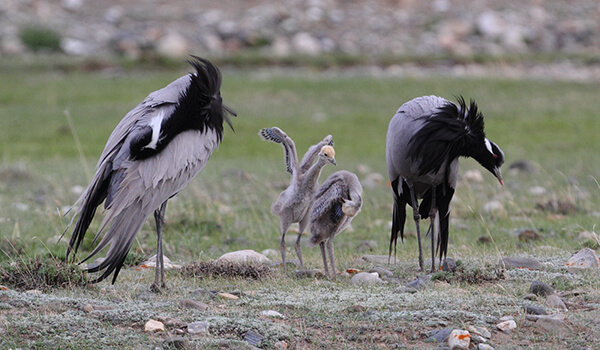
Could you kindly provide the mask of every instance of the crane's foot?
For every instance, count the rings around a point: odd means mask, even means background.
[[[152,283],[149,288],[149,291],[153,293],[160,294],[164,291],[168,290],[169,289],[166,284],[166,283],[163,282],[160,286],[156,283]]]

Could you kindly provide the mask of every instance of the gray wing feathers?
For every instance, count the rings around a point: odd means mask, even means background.
[[[199,131],[188,131],[180,134],[172,140],[169,144],[158,156],[135,162],[129,161],[123,162],[121,168],[117,171],[122,173],[118,189],[113,189],[113,203],[119,203],[108,208],[95,238],[100,236],[110,225],[110,228],[90,256],[94,255],[109,243],[113,246],[117,243],[112,241],[117,237],[120,241],[125,236],[135,237],[139,229],[131,231],[121,231],[121,236],[116,236],[113,228],[124,224],[118,222],[123,213],[129,213],[130,219],[140,219],[143,223],[163,202],[179,192],[203,169],[218,143],[217,136],[213,130],[204,134]],[[163,159],[169,159],[168,163]]]
[[[434,114],[442,107],[446,105],[449,101],[440,97],[431,95],[416,98],[403,104],[398,110],[391,120],[389,124],[386,140],[386,159],[388,170],[389,179],[392,181],[399,176],[408,177],[413,173],[417,171],[417,164],[413,164],[410,160],[407,153],[408,143],[412,137],[420,128],[421,124],[418,120],[424,116],[428,116]]]
[[[270,128],[260,129],[259,135],[263,140],[281,144],[284,149],[284,154],[287,173],[294,174],[298,169],[298,162],[297,153],[294,141],[284,132],[279,128],[274,127]]]
[[[311,220],[325,214],[328,211],[336,204],[341,203],[345,200],[355,199],[355,194],[362,194],[362,187],[356,175],[347,171],[343,170],[334,173],[324,182],[315,195],[315,202],[314,202],[311,214]]]

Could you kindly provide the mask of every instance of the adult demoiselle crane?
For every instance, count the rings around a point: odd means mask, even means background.
[[[264,140],[278,143],[283,146],[287,171],[292,175],[290,185],[280,193],[277,201],[271,206],[271,214],[280,216],[280,228],[282,233],[280,241],[280,250],[282,258],[283,270],[286,271],[286,248],[285,235],[292,223],[299,223],[299,232],[294,246],[302,268],[304,268],[300,244],[301,236],[309,222],[310,212],[314,195],[318,188],[318,181],[322,168],[328,164],[336,164],[332,136],[328,135],[320,142],[310,147],[299,164],[294,141],[278,127],[260,129],[259,136]]]
[[[94,240],[103,235],[97,246],[82,262],[86,261],[110,244],[105,260],[96,266],[89,268],[89,272],[104,272],[93,282],[99,282],[115,272],[111,283],[115,282],[124,260],[133,243],[135,237],[150,214],[154,213],[157,235],[157,259],[155,279],[152,289],[157,290],[166,286],[165,282],[162,243],[162,230],[167,201],[184,188],[202,170],[222,139],[224,121],[231,125],[228,114],[237,115],[234,111],[223,105],[220,90],[222,79],[219,69],[208,60],[193,56],[189,62],[196,71],[176,80],[164,88],[151,93],[122,119],[110,136],[97,164],[97,169],[92,181],[74,205],[78,208],[71,222],[79,215],[66,252],[67,260],[71,252],[76,253],[99,206],[103,201],[106,213]]]
[[[403,239],[406,210],[406,204],[411,205],[416,226],[419,251],[419,267],[423,271],[423,259],[419,221],[430,217],[430,225],[427,233],[431,235],[432,265],[431,272],[435,270],[435,216],[439,213],[438,244],[440,260],[447,254],[450,201],[454,193],[458,177],[459,157],[471,157],[494,175],[503,184],[500,167],[504,162],[504,154],[497,145],[486,138],[484,131],[484,119],[475,102],[471,100],[468,109],[465,100],[458,96],[458,105],[438,96],[424,96],[412,100],[402,105],[390,122],[387,134],[386,149],[386,160],[394,199],[393,214],[389,253],[391,258],[393,245],[395,251],[398,235]],[[418,202],[422,198],[420,206]]]
[[[312,235],[310,239],[311,243],[320,245],[325,273],[329,277],[335,280],[336,274],[333,243],[335,236],[347,228],[353,219],[360,211],[362,207],[362,187],[357,176],[349,171],[342,170],[332,174],[323,184],[318,190],[316,194],[310,217],[310,228]],[[327,254],[331,264],[331,275],[329,272],[327,262]],[[325,246],[327,247],[327,253],[326,255]]]

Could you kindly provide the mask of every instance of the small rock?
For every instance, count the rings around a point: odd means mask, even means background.
[[[567,308],[565,304],[561,298],[556,294],[551,294],[547,296],[546,303],[545,303],[548,307],[558,309],[563,311],[567,311]]]
[[[596,269],[600,268],[600,262],[597,255],[595,251],[589,248],[584,248],[579,251],[570,257],[565,264],[567,267],[569,272],[577,272],[583,269],[591,268]]]
[[[140,267],[145,268],[156,268],[157,256],[156,254],[150,258],[146,261],[141,264],[140,263]],[[166,269],[181,268],[181,266],[182,265],[172,264],[170,259],[167,257],[163,255],[163,260],[164,268]],[[98,260],[97,259],[94,263],[95,265]]]
[[[457,266],[455,260],[452,258],[445,258],[442,264],[442,271],[449,272],[455,272],[457,268]]]
[[[432,331],[428,339],[431,341],[435,341],[439,343],[443,343],[447,341],[453,329],[449,328],[444,328],[444,329]]]
[[[484,204],[483,209],[486,212],[494,214],[500,214],[504,212],[504,208],[503,204],[500,201],[494,200]]]
[[[537,281],[533,281],[530,286],[529,288],[529,292],[540,296],[547,296],[554,293],[554,289],[550,286],[542,282]]]
[[[483,183],[484,179],[482,173],[477,169],[471,169],[473,170],[468,170],[464,173],[463,178],[467,181],[473,183]]]
[[[166,348],[185,349],[189,349],[190,347],[190,343],[188,339],[184,337],[180,336],[173,336],[175,337],[170,337],[166,339],[165,339],[163,343]]]
[[[251,330],[248,330],[244,337],[244,341],[248,343],[253,346],[257,346],[258,345],[263,341],[265,337],[255,331]]]
[[[541,328],[545,331],[549,332],[557,336],[562,337],[572,332],[570,328],[564,321],[566,317],[562,314],[554,314],[552,315],[527,315],[526,318],[527,320],[534,321],[537,326]]]
[[[100,305],[96,304],[86,303],[87,304],[83,305],[82,310],[87,313],[90,313],[94,311],[105,311],[114,309],[113,307],[105,305]]]
[[[387,277],[393,277],[393,272],[382,267],[374,267],[367,272],[372,273],[377,273],[380,275],[378,276]]]
[[[385,182],[385,179],[383,175],[378,173],[369,173],[366,177],[361,180],[361,183],[364,188],[370,189],[374,189],[376,188]]]
[[[282,314],[276,311],[272,310],[265,310],[260,313],[262,316],[273,317],[282,318],[282,319],[286,317]]]
[[[480,350],[494,350],[494,349],[491,345],[482,343],[479,343],[477,349]]]
[[[366,252],[375,250],[375,247],[376,249],[378,245],[377,241],[371,240],[364,240],[357,246],[357,250],[360,252]]]
[[[534,165],[530,161],[526,160],[518,160],[510,164],[509,169],[510,173],[511,172],[534,173],[536,169]]]
[[[238,300],[239,298],[238,296],[228,293],[224,292],[220,292],[216,294],[222,298],[232,300]]]
[[[528,293],[527,295],[526,293],[523,297],[524,300],[535,300],[537,299],[537,295],[532,293]]]
[[[188,324],[187,327],[187,332],[194,335],[208,335],[211,333],[209,332],[210,324],[207,322],[199,321],[197,322],[193,322]]]
[[[514,320],[514,317],[509,315],[505,316],[504,316],[500,318],[500,320],[501,322],[510,320]]]
[[[415,288],[409,287],[400,287],[395,290],[396,293],[407,293],[414,294],[418,292],[419,291]]]
[[[590,240],[598,242],[599,241],[598,236],[595,232],[584,231],[578,234],[578,240],[583,241]]]
[[[34,290],[28,290],[24,292],[28,294],[39,295],[43,294],[41,290],[33,289]]]
[[[375,272],[373,273],[364,272],[360,272],[355,275],[351,278],[351,282],[355,285],[370,285],[386,283],[384,281],[380,279],[379,274]]]
[[[179,302],[180,307],[186,309],[197,309],[203,311],[207,310],[210,306],[204,303],[189,299],[184,299]]]
[[[517,327],[516,322],[513,320],[509,320],[498,323],[496,326],[498,329],[506,333],[509,332]]]
[[[226,253],[216,260],[218,262],[226,261],[236,263],[246,263],[253,262],[266,263],[270,262],[270,259],[263,255],[253,250],[242,250]]]
[[[426,283],[420,278],[417,277],[406,286],[409,288],[413,288],[417,290],[423,289],[426,287]]]
[[[519,240],[524,242],[535,241],[540,239],[540,235],[534,230],[530,229],[522,229],[524,230],[520,230],[518,234],[518,238]]]
[[[90,304],[85,304],[82,308],[83,311],[87,313],[90,313],[94,311],[94,309],[92,305]]]
[[[189,51],[189,44],[186,38],[182,35],[176,32],[171,32],[164,36],[157,42],[156,49],[159,54],[168,57],[175,58],[179,58],[185,56]]]
[[[301,54],[312,55],[317,55],[321,53],[321,46],[319,40],[310,34],[306,32],[300,32],[295,34],[292,38],[291,44],[295,51]]]
[[[270,259],[275,259],[279,257],[280,256],[280,252],[274,249],[269,248],[262,251],[261,250],[261,254],[265,256]]]
[[[479,326],[469,326],[468,328],[469,332],[474,334],[479,335],[483,337],[488,339],[491,338],[491,333],[487,328]]]
[[[470,344],[471,339],[470,334],[467,330],[463,330],[455,329],[450,334],[448,338],[448,344],[451,349],[468,349]]]
[[[278,342],[274,343],[274,349],[279,350],[286,350],[288,346],[287,342],[283,341],[276,341]]]
[[[296,270],[295,274],[297,278],[327,278],[324,273],[324,270],[320,269],[314,269],[310,270]]]
[[[526,314],[535,315],[545,315],[547,314],[546,310],[542,307],[531,305],[526,305],[525,308]]]
[[[531,258],[513,257],[503,257],[499,262],[499,266],[504,267],[508,269],[520,268],[532,270],[543,270],[543,266],[540,262],[535,259]]]
[[[391,260],[388,255],[363,255],[362,258],[365,261],[377,264],[388,264],[388,260],[391,263],[395,263],[395,260],[392,256]]]
[[[530,194],[536,196],[540,196],[546,194],[547,192],[546,188],[545,188],[541,186],[534,186],[530,188],[528,190]]]
[[[165,328],[163,323],[162,322],[150,319],[150,320],[145,323],[144,330],[145,332],[149,332],[164,331]]]

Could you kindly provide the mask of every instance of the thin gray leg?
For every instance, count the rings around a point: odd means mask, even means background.
[[[435,244],[436,240],[435,231],[436,233],[435,226],[435,221],[437,212],[436,197],[436,192],[435,187],[432,190],[432,198],[430,211],[429,215],[430,219],[430,226],[428,230],[431,240],[431,273],[435,272]]]
[[[331,275],[332,280],[336,280],[337,271],[335,265],[334,247],[333,244],[334,236],[330,238],[329,238],[327,242],[327,249],[332,270]]]
[[[287,222],[287,219],[286,221],[282,220],[281,223],[281,229],[282,233],[280,241],[280,249],[282,260],[283,272],[285,273],[287,272],[286,261],[286,247],[285,236],[288,229],[291,223]]]
[[[304,270],[303,257],[302,258],[301,246],[300,244],[302,235],[309,221],[309,215],[307,214],[299,223],[299,231],[295,244],[295,250],[299,260],[301,268]]]
[[[415,222],[417,234],[419,254],[419,265],[420,271],[424,271],[423,253],[422,248],[420,228],[420,220],[421,218],[419,213],[419,209],[418,202],[415,195],[412,183],[407,181],[407,184],[410,190],[411,197],[413,210],[413,217]]]
[[[329,277],[329,272],[327,262],[327,260],[325,248],[325,242],[320,242],[320,244],[319,244],[322,256],[324,267],[326,277]]]
[[[161,205],[154,213],[157,235],[157,252],[156,259],[155,280],[150,288],[152,291],[159,292],[162,288],[166,288],[166,281],[164,271],[163,244],[162,246],[162,230],[164,223],[164,217],[166,210],[167,200],[161,204]]]

